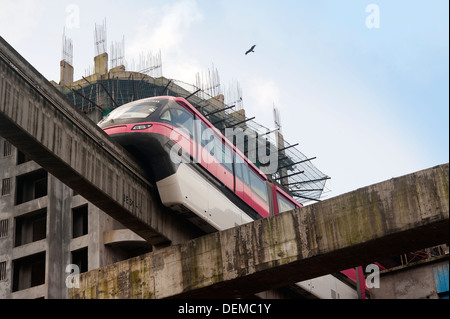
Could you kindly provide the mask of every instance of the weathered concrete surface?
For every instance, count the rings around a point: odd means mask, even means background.
[[[449,259],[449,255],[442,256],[406,265],[393,268],[380,273],[380,284],[378,288],[370,289],[370,299],[439,299],[439,292],[435,275],[440,271],[446,270],[448,275]]]
[[[305,280],[363,264],[371,263],[381,257],[392,256],[444,243],[449,241],[449,165],[445,164],[367,187],[300,209],[192,240],[184,244],[169,247],[135,258],[85,273],[80,275],[80,288],[68,290],[70,298],[126,298],[213,297],[239,297]]]
[[[151,243],[156,244],[171,241],[177,243],[183,242],[196,236],[194,228],[189,224],[183,221],[160,203],[155,190],[146,180],[144,170],[117,144],[112,141],[99,127],[71,105],[60,92],[41,75],[0,37],[0,134],[50,173],[108,214]]]

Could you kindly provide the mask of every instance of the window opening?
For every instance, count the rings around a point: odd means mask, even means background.
[[[29,256],[19,259],[13,261],[13,292],[37,286],[45,283],[45,252],[44,252]]]
[[[48,173],[44,170],[39,170],[34,172],[19,176],[16,179],[16,205],[22,204],[22,203],[42,197],[47,195],[48,177]]]
[[[2,281],[6,280],[7,276],[6,271],[6,262],[0,262],[0,281]]]
[[[11,194],[10,193],[11,181],[10,177],[2,180],[2,187],[1,194],[2,196]]]
[[[33,242],[46,238],[46,228],[47,214],[46,209],[40,209],[42,210],[35,211],[22,216],[16,217],[15,226],[15,247],[16,247]]]
[[[83,206],[72,209],[72,238],[76,238],[87,234],[88,232],[88,205]]]
[[[11,155],[12,151],[12,147],[11,143],[5,140],[4,139],[3,147],[4,145],[3,152],[3,156],[6,157]]]
[[[0,238],[3,238],[8,236],[9,223],[9,219],[2,219],[4,220],[0,220]]]
[[[87,272],[88,270],[88,249],[87,247],[71,252],[72,258],[72,263],[77,265],[79,268],[80,273]]]

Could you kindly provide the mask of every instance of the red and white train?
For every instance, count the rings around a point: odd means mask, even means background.
[[[278,186],[268,180],[265,174],[250,161],[193,106],[184,98],[163,96],[143,99],[125,104],[115,109],[98,124],[103,130],[132,154],[147,170],[149,180],[156,185],[163,204],[183,214],[183,216],[207,232],[222,230],[297,208],[302,206]],[[332,275],[327,275],[296,284],[318,298],[357,298],[357,291]]]
[[[222,230],[293,209],[302,206],[279,187],[269,181],[265,174],[250,161],[193,106],[184,98],[164,96],[138,100],[121,106],[115,109],[98,124],[103,130],[139,160],[148,171],[150,181],[156,184],[162,203],[166,206],[190,216],[192,221],[205,230],[210,231],[212,227],[218,230]]]

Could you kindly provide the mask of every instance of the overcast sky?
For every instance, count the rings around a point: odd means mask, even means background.
[[[224,87],[237,78],[242,88],[244,105],[248,117],[256,116],[256,121],[268,127],[273,127],[272,109],[275,104],[281,111],[282,132],[289,144],[299,143],[299,148],[307,157],[318,157],[313,163],[332,179],[327,184],[327,198],[378,182],[444,163],[449,162],[449,2],[445,0],[418,1],[356,0],[291,0],[222,0],[121,1],[101,0],[81,1],[41,0],[0,0],[0,34],[41,73],[50,80],[59,81],[59,62],[61,58],[63,30],[73,40],[75,79],[79,79],[94,62],[94,24],[101,24],[106,17],[108,45],[125,37],[125,58],[129,63],[143,52],[161,52],[163,76],[194,84],[196,72],[205,72],[213,66],[219,71],[221,83]],[[243,55],[255,43],[255,53]]]

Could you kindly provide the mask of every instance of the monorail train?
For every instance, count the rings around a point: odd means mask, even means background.
[[[164,205],[182,213],[189,219],[205,231],[218,230],[222,230],[246,223],[256,219],[278,214],[301,206],[293,198],[272,182],[227,139],[194,107],[184,98],[164,96],[136,100],[115,109],[102,120],[98,124],[103,130],[139,160],[148,171],[149,180],[156,184],[161,200]]]
[[[186,99],[167,96],[161,96],[134,101],[116,108],[98,123],[103,130],[132,154],[147,170],[149,180],[157,186],[162,203],[176,211],[205,231],[222,230],[297,208],[302,206],[278,186],[270,181],[263,172],[250,161],[227,139],[194,107]],[[328,275],[298,283],[304,290],[318,298],[357,298],[357,291],[332,275]]]

